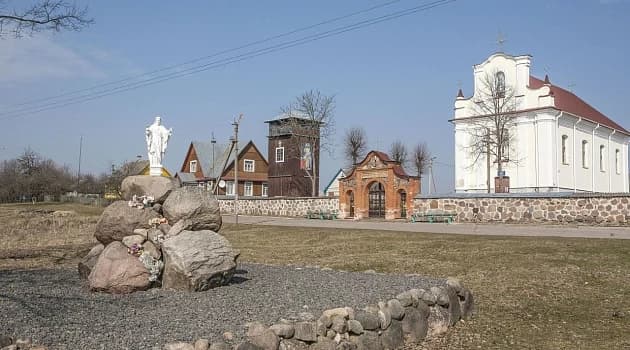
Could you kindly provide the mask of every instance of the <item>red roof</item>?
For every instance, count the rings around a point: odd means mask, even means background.
[[[571,113],[597,123],[628,134],[630,133],[620,125],[616,123],[594,108],[571,92],[550,83],[551,92],[554,97],[555,105],[557,109]],[[529,87],[535,89],[541,88],[545,85],[545,81],[539,79],[531,75],[530,77]]]

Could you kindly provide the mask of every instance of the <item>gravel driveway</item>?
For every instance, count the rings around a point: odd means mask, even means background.
[[[37,343],[46,345],[53,349],[151,349],[155,346],[176,340],[191,341],[202,337],[215,341],[221,340],[224,331],[232,331],[237,338],[243,337],[246,322],[261,321],[269,325],[281,318],[297,318],[300,313],[309,312],[317,316],[325,309],[342,306],[362,307],[368,304],[394,297],[397,293],[413,288],[422,288],[445,283],[441,280],[412,276],[346,272],[286,266],[271,266],[256,264],[239,264],[239,269],[231,285],[199,293],[168,291],[156,289],[122,296],[90,293],[79,279],[76,269],[24,270],[0,270],[0,333],[31,338]]]

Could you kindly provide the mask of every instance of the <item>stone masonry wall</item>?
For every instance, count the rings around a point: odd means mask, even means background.
[[[339,201],[338,197],[284,197],[262,198],[255,198],[239,198],[239,214],[243,215],[266,216],[302,217],[306,215],[308,211],[338,212],[339,208]],[[233,197],[218,197],[221,213],[226,214],[234,214],[234,201]]]
[[[455,222],[492,222],[525,224],[530,223],[566,224],[570,223],[613,226],[630,226],[630,194],[609,195],[605,194],[569,194],[562,196],[513,196],[498,196],[494,195],[478,196],[416,197],[414,201],[414,209],[416,213],[421,213],[434,211],[452,213],[456,214]]]

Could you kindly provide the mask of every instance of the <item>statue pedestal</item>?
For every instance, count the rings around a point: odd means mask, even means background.
[[[162,174],[162,166],[151,166],[149,175],[152,176],[161,176]]]

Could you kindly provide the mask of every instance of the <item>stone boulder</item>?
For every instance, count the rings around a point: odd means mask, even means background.
[[[92,248],[88,254],[78,263],[78,271],[81,279],[87,280],[98,259],[99,256],[105,248],[103,244],[98,244]]]
[[[130,293],[137,291],[149,289],[150,284],[149,278],[150,273],[139,259],[132,255],[128,254],[127,247],[120,242],[116,241],[106,246],[97,261],[88,278],[90,289],[96,291],[119,294]]]
[[[122,198],[128,201],[132,199],[134,195],[139,196],[150,196],[154,198],[154,202],[159,203],[163,203],[172,190],[179,187],[178,181],[174,179],[160,176],[155,176],[139,175],[137,176],[131,176],[127,177],[122,181],[121,188]]]
[[[98,241],[106,245],[114,241],[122,241],[123,238],[133,234],[134,229],[150,229],[149,220],[159,218],[159,214],[154,211],[150,208],[141,209],[129,207],[127,201],[116,201],[107,207],[104,211],[97,223],[94,235]]]
[[[170,237],[162,243],[162,252],[165,264],[162,284],[164,288],[193,291],[202,291],[227,284],[230,280],[236,267],[236,260],[239,254],[224,237],[212,231],[206,230],[202,231],[184,231],[174,237]]]
[[[179,220],[187,219],[186,225],[181,229],[193,231],[210,230],[216,232],[221,228],[222,222],[218,201],[207,191],[201,188],[195,187],[182,187],[172,191],[164,203],[162,207],[163,214],[167,219],[171,225],[175,225]]]

